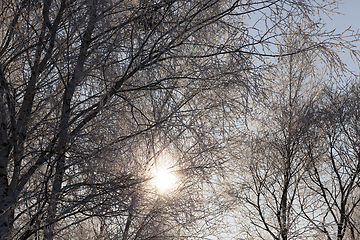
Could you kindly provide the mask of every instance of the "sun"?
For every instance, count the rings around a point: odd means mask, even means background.
[[[180,183],[178,172],[175,161],[173,157],[167,149],[162,149],[156,158],[154,158],[154,163],[151,168],[150,173],[152,177],[151,184],[154,191],[159,194],[164,195],[172,195],[175,189],[179,186],[179,181]]]
[[[161,192],[165,192],[170,190],[174,188],[176,184],[177,180],[177,178],[173,172],[166,170],[160,170],[162,171],[158,171],[154,179],[155,187]]]

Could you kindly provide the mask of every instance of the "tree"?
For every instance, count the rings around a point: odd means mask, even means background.
[[[356,212],[360,204],[359,191],[360,164],[359,157],[359,114],[358,110],[359,104],[359,88],[358,83],[350,81],[349,85],[333,87],[325,87],[321,103],[319,104],[318,123],[317,127],[312,133],[312,137],[308,144],[308,157],[312,164],[308,174],[309,181],[308,186],[315,200],[311,201],[317,206],[317,217],[313,218],[306,214],[307,218],[316,226],[326,239],[357,239],[359,236],[359,229],[356,217]]]
[[[310,42],[327,35],[316,34],[316,29],[305,20],[300,21],[290,17],[287,26],[283,26],[282,38],[278,45],[279,51],[285,55],[277,59],[267,76],[271,81],[271,85],[268,86],[267,97],[261,105],[254,104],[252,115],[249,119],[249,129],[239,137],[243,151],[234,162],[235,166],[241,164],[240,175],[236,175],[238,184],[234,184],[229,192],[238,199],[241,216],[251,223],[253,231],[247,231],[248,237],[267,239],[306,239],[318,237],[317,227],[313,226],[314,216],[319,210],[315,209],[319,204],[309,200],[315,195],[308,188],[307,174],[313,170],[313,162],[322,166],[323,161],[308,159],[308,140],[313,139],[312,143],[319,142],[313,138],[316,134],[314,130],[317,124],[317,113],[316,106],[323,97],[319,92],[324,81],[324,76],[330,76],[334,73],[333,66],[342,66],[341,62],[337,63],[337,54],[335,48],[321,49],[314,49],[294,55],[287,54],[308,45],[314,45]],[[337,67],[337,72],[347,71]],[[328,175],[325,179],[330,179]]]
[[[305,53],[304,55],[284,57],[275,73],[273,86],[274,92],[271,97],[267,107],[263,108],[264,112],[260,115],[258,124],[254,126],[254,135],[249,137],[248,156],[249,160],[248,169],[250,176],[245,188],[246,193],[239,196],[244,203],[249,214],[250,221],[258,228],[265,230],[259,234],[263,239],[267,234],[274,239],[300,239],[307,230],[301,223],[298,195],[302,184],[302,176],[307,168],[307,164],[302,146],[303,139],[310,126],[312,112],[304,91],[309,83],[307,77],[311,75],[312,60],[308,57],[312,53]],[[293,37],[290,41],[296,41]],[[297,46],[293,44],[289,46]]]

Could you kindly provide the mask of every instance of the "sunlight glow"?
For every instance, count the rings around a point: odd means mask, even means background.
[[[161,192],[165,192],[171,190],[175,185],[177,181],[177,179],[175,175],[169,171],[165,171],[167,170],[163,171],[160,171],[156,174],[155,179],[155,185],[157,189]]]
[[[176,162],[173,157],[175,157],[166,149],[161,149],[155,158],[150,170],[151,182],[151,187],[155,194],[160,195],[163,197],[167,196],[168,197],[172,197],[175,193],[178,188],[181,181],[181,176],[176,165]]]

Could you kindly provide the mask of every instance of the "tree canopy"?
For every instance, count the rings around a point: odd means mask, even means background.
[[[252,227],[246,227],[248,236],[271,236],[275,239],[300,239],[303,233],[335,239],[360,235],[355,218],[360,200],[357,196],[360,165],[358,149],[357,84],[345,84],[347,70],[338,54],[344,48],[357,56],[352,44],[359,36],[350,32],[339,34],[325,30],[318,14],[330,12],[336,3],[332,1],[294,0],[76,0],[2,0],[0,6],[0,239],[197,239],[225,235],[217,232],[231,211],[247,212],[243,217]],[[165,193],[159,190],[154,182],[159,171],[166,171],[176,177],[176,184]],[[320,208],[311,212],[310,202]],[[267,220],[276,217],[276,226]],[[295,225],[307,230],[292,230]],[[241,232],[243,228],[240,223],[236,228]],[[333,182],[325,181],[335,175]],[[241,193],[246,187],[248,195]],[[342,86],[345,93],[338,92]]]

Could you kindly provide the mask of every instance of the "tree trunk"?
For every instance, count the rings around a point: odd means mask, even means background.
[[[10,212],[12,212],[13,204],[16,202],[12,193],[10,193],[9,189],[2,181],[1,184],[0,197],[1,195],[0,210],[0,239],[2,240],[6,239],[10,239],[10,233],[11,229],[10,227],[12,224],[13,218],[12,220],[13,214]],[[1,180],[3,180],[3,177],[1,177]]]

